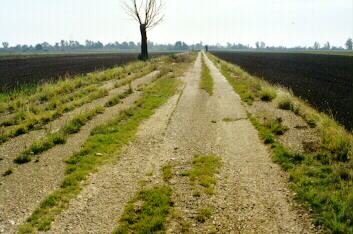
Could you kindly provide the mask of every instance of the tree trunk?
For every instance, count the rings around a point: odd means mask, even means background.
[[[148,52],[147,39],[146,26],[145,24],[141,24],[140,26],[141,38],[141,50],[140,59],[143,60],[147,60],[149,56],[148,57]]]

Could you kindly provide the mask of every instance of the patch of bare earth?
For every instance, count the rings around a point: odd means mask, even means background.
[[[281,119],[283,124],[289,129],[281,136],[279,136],[279,142],[286,146],[291,150],[295,152],[302,153],[310,153],[315,151],[320,143],[320,131],[316,128],[312,128],[299,116],[290,111],[282,110],[278,108],[275,102],[266,102],[256,101],[250,106],[246,106],[247,111],[253,115],[263,123],[276,120],[277,119]]]
[[[136,101],[142,96],[142,91],[136,91],[135,92],[122,101],[124,102],[110,108],[107,108],[103,114],[97,116],[81,128],[80,132],[69,137],[66,144],[57,146],[40,155],[39,161],[20,165],[14,165],[12,161],[24,148],[23,144],[31,142],[41,136],[45,136],[45,130],[36,131],[13,139],[1,146],[0,151],[5,153],[5,160],[1,161],[1,169],[5,170],[5,167],[11,165],[14,169],[14,173],[5,177],[1,176],[0,181],[0,229],[7,233],[12,233],[16,232],[18,226],[28,217],[44,198],[59,186],[63,179],[66,166],[64,160],[71,156],[75,152],[79,151],[82,145],[88,138],[91,132],[95,127],[105,123],[116,118],[121,111],[133,106]],[[108,96],[94,101],[79,108],[57,120],[50,124],[55,128],[59,128],[67,122],[72,115],[85,111],[93,109],[98,106],[102,105],[112,97],[125,91],[129,87],[123,86],[124,87],[112,90]],[[132,83],[133,88],[150,83],[155,79],[156,72]],[[9,145],[12,141],[13,146]]]

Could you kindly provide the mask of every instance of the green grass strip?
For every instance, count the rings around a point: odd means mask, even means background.
[[[305,207],[312,209],[314,212],[313,217],[316,224],[321,226],[325,233],[353,233],[353,165],[351,161],[346,163],[335,160],[332,152],[324,151],[308,154],[307,153],[301,154],[292,152],[277,141],[274,133],[272,133],[271,125],[261,124],[255,117],[251,116],[249,118],[258,131],[264,142],[270,144],[274,155],[273,158],[274,162],[279,163],[289,174],[293,189],[296,193],[295,199],[303,203]]]
[[[256,94],[254,92],[249,86],[248,81],[245,79],[236,78],[232,76],[233,71],[231,69],[226,63],[220,62],[220,60],[217,60],[213,55],[209,55],[210,60],[216,64],[219,62],[220,66],[221,64],[220,70],[222,74],[227,80],[232,87],[235,92],[238,93],[242,100],[246,103],[250,105],[252,105],[255,99]]]
[[[117,95],[108,100],[105,104],[105,107],[111,107],[120,103],[122,99],[126,98],[128,96],[133,93],[133,90],[134,89],[130,88],[129,89],[120,94]]]
[[[32,233],[37,230],[42,231],[49,230],[52,223],[57,215],[61,213],[63,209],[67,208],[70,200],[76,196],[82,190],[82,181],[86,180],[87,176],[96,170],[98,166],[102,165],[106,159],[113,157],[119,157],[119,153],[122,147],[134,138],[140,124],[144,120],[148,118],[153,114],[155,109],[159,107],[164,103],[172,96],[176,93],[179,81],[172,78],[162,78],[155,83],[152,87],[146,89],[143,98],[133,107],[121,113],[115,120],[94,129],[86,143],[83,146],[80,152],[73,154],[66,162],[67,166],[66,171],[66,175],[61,185],[60,189],[54,192],[42,201],[40,205],[27,220],[27,224],[23,225],[20,229],[20,233]]]
[[[15,163],[19,164],[23,164],[32,161],[33,157],[42,153],[60,144],[65,144],[69,135],[79,132],[82,127],[90,120],[94,118],[95,116],[104,112],[104,107],[98,107],[93,110],[78,114],[58,131],[58,132],[50,134],[36,141],[26,150],[18,155],[14,161]]]
[[[213,91],[214,83],[213,79],[210,73],[210,69],[208,67],[205,62],[204,55],[202,57],[202,71],[201,75],[200,88],[203,89],[211,96],[213,95]]]
[[[164,225],[166,221],[171,208],[172,198],[172,192],[170,186],[158,186],[151,189],[139,192],[136,198],[129,202],[120,221],[121,223],[118,229],[114,231],[114,234],[123,234],[134,233],[138,234],[153,233],[161,233],[164,229]],[[136,202],[142,202],[143,205],[141,207],[137,207]]]

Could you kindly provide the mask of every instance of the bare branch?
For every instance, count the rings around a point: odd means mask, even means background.
[[[144,24],[146,27],[146,29],[150,29],[154,27],[163,21],[164,16],[162,13],[164,5],[163,4],[162,0],[140,0],[140,2],[138,5],[137,1],[139,0],[130,0],[129,4],[125,2],[124,7],[126,11],[126,13],[140,24]],[[144,7],[143,12],[142,11],[142,7],[143,9]]]
[[[130,3],[125,2],[123,3],[123,7],[125,11],[127,14],[128,15],[135,20],[140,24],[142,24],[142,21],[140,16],[140,12],[141,6],[138,8],[137,9],[137,4],[136,0],[130,0]]]

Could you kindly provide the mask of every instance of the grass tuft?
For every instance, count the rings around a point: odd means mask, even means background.
[[[191,181],[199,185],[200,185],[206,189],[213,189],[213,188],[216,183],[215,174],[217,174],[219,169],[222,165],[221,158],[215,155],[205,155],[207,156],[200,155],[196,155],[193,160],[193,165],[192,169],[184,172],[183,173],[184,176],[189,176]]]
[[[8,176],[12,174],[13,173],[13,169],[11,168],[9,168],[2,174],[5,178],[5,176]]]
[[[211,218],[213,212],[213,208],[209,207],[207,207],[199,209],[197,216],[195,218],[198,222],[202,223],[206,222],[207,219]]]
[[[277,94],[275,89],[268,87],[264,88],[262,88],[260,92],[260,97],[262,101],[270,102],[271,101],[276,98]]]
[[[288,129],[288,127],[284,126],[282,123],[282,119],[280,118],[277,119],[273,121],[270,121],[265,123],[265,127],[269,129],[273,134],[278,135],[283,135]]]
[[[167,182],[173,177],[173,165],[169,164],[168,164],[162,167],[162,173],[164,181]]]
[[[278,108],[285,110],[292,110],[294,109],[294,105],[291,98],[287,95],[282,95],[278,97]]]
[[[167,217],[170,212],[172,201],[171,202],[172,192],[169,186],[160,186],[159,187],[155,187],[149,190],[144,190],[139,193],[136,198],[130,201],[122,216],[120,226],[113,233],[117,234],[134,233],[159,233],[164,230],[164,225],[166,222]]]

